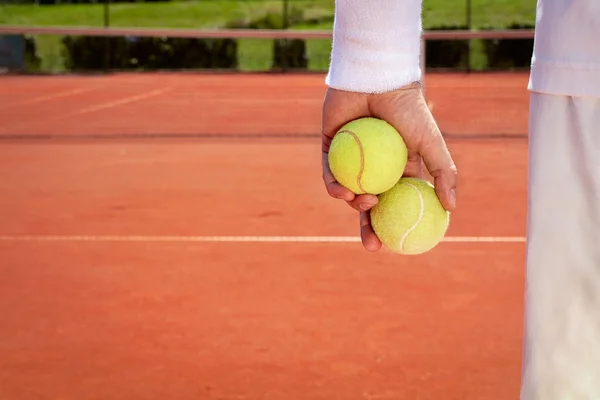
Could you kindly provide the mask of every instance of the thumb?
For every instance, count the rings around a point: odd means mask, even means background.
[[[422,133],[422,140],[419,152],[429,173],[434,179],[434,184],[437,195],[445,209],[449,211],[455,211],[456,203],[457,169],[438,126],[434,124],[433,131]]]

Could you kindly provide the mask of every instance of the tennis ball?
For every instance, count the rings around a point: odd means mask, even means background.
[[[387,122],[376,118],[366,117],[354,120],[341,127],[334,137],[329,148],[328,160],[330,169],[338,183],[356,194],[380,194],[392,188],[402,176],[407,163],[407,149],[403,139],[396,129]]]
[[[443,238],[449,225],[450,213],[443,207],[436,194],[432,184],[422,179],[404,177],[393,188],[378,196],[379,202],[371,210],[371,223],[375,233],[385,247],[394,252],[409,255],[414,255],[424,253],[434,248]]]

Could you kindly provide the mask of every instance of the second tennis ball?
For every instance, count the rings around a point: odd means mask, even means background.
[[[337,182],[356,194],[380,194],[392,188],[401,178],[407,163],[408,152],[404,140],[396,129],[386,121],[370,117],[366,117],[351,121],[340,128],[334,137],[330,146],[328,157],[329,166]]]
[[[444,237],[449,226],[450,214],[443,206],[437,196],[433,185],[424,179],[404,177],[393,188],[378,196],[379,202],[370,211],[371,221],[375,234],[388,249],[401,254],[414,255],[425,253],[433,249]]]

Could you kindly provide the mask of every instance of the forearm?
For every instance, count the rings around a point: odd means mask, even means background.
[[[396,89],[421,79],[420,58],[421,12],[422,8],[421,0],[336,0],[335,18],[333,32],[333,44],[330,67],[326,80],[326,85],[337,89],[356,92],[379,93]]]

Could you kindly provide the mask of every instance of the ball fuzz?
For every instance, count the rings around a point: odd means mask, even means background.
[[[368,117],[352,121],[343,126],[335,135],[330,146],[328,157],[329,166],[337,182],[356,194],[380,194],[392,188],[402,176],[407,163],[407,149],[403,139],[396,129],[384,120]]]
[[[449,212],[444,209],[435,192],[433,185],[427,181],[415,178],[401,178],[393,188],[378,196],[379,202],[371,210],[371,221],[373,229],[383,245],[391,251],[407,255],[422,254],[432,249],[443,239],[449,225]]]

